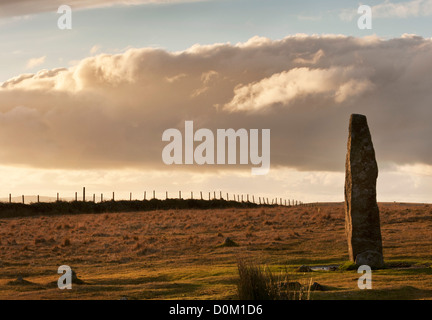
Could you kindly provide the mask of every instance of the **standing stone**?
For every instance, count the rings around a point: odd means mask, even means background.
[[[382,240],[381,236],[379,210],[376,199],[376,182],[378,175],[378,169],[371,137],[368,126],[366,116],[357,114],[352,114],[350,119],[346,161],[345,194],[345,228],[348,241],[349,259],[359,265],[367,265],[373,268],[379,268],[383,266]]]

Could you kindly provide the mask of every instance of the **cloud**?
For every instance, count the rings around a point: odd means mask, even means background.
[[[27,70],[28,69],[32,69],[43,64],[45,62],[46,56],[41,56],[43,57],[29,59],[26,65]]]
[[[356,9],[341,9],[339,13],[339,18],[343,21],[351,22],[354,18],[359,16]]]
[[[394,3],[388,0],[383,3],[373,6],[372,9],[374,17],[379,18],[392,18],[390,17],[404,18],[424,16],[432,15],[432,0],[416,0],[404,2]]]
[[[91,55],[93,55],[99,52],[101,48],[101,46],[99,45],[95,45],[89,50],[91,51],[89,51]]]
[[[202,1],[204,0],[68,0],[66,4],[64,0],[2,0],[0,3],[0,17],[30,15],[45,12],[57,12],[58,7],[65,4],[69,5],[73,9],[89,9],[119,5],[127,5],[125,6],[148,4],[167,4]]]
[[[272,107],[276,104],[289,105],[295,100],[309,95],[320,94],[327,94],[332,95],[336,103],[340,103],[353,96],[362,93],[372,85],[368,79],[354,79],[352,73],[351,68],[341,68],[337,67],[326,69],[313,69],[302,67],[304,68],[296,68],[280,73],[275,74],[258,82],[235,88],[235,93],[234,97],[229,103],[225,105],[226,109],[238,111],[241,110],[250,110],[257,111]]]
[[[351,113],[361,113],[367,115],[380,168],[385,168],[391,165],[432,165],[432,150],[429,139],[432,134],[431,120],[432,82],[431,40],[410,36],[387,40],[372,37],[358,38],[335,35],[317,36],[296,35],[277,40],[255,37],[244,43],[232,44],[195,45],[185,51],[171,52],[155,48],[128,49],[125,53],[113,55],[101,54],[84,59],[68,69],[42,70],[34,74],[23,74],[4,82],[0,88],[0,152],[3,165],[23,165],[37,168],[88,169],[132,168],[136,170],[173,170],[173,166],[165,166],[160,156],[166,143],[161,141],[162,132],[169,128],[183,129],[185,120],[193,120],[195,128],[271,129],[271,168],[283,167],[315,171],[344,171],[348,121]],[[174,167],[180,170],[214,171],[219,166]]]
[[[382,3],[374,6],[372,6],[372,12],[373,18],[408,18],[413,17],[428,16],[432,15],[432,0],[415,0],[403,2],[397,2],[397,3],[387,0]],[[356,9],[342,9],[339,15],[340,19],[344,21],[352,21],[355,17],[359,16]]]

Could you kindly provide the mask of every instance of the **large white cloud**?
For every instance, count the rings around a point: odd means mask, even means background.
[[[178,53],[153,48],[131,49],[124,53],[115,55],[102,54],[85,59],[69,69],[43,70],[35,74],[23,74],[3,83],[0,90],[0,160],[2,164],[52,168],[143,168],[166,169],[161,160],[161,153],[165,144],[160,140],[164,129],[175,127],[182,129],[185,120],[194,120],[195,128],[270,128],[272,136],[271,164],[305,170],[344,170],[348,120],[351,113],[367,114],[380,166],[393,162],[399,165],[432,164],[431,136],[432,66],[432,41],[418,37],[407,37],[389,40],[335,36],[313,36],[297,35],[276,41],[255,37],[244,43],[232,44],[197,45]]]

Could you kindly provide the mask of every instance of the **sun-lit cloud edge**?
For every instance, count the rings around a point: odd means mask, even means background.
[[[203,2],[209,0],[70,0],[66,2],[63,0],[41,0],[37,1],[31,0],[5,0],[0,2],[0,17],[12,17],[27,16],[47,12],[56,12],[61,5],[68,5],[74,10],[82,10],[102,8],[117,6],[127,6],[150,5],[165,5],[186,3]]]

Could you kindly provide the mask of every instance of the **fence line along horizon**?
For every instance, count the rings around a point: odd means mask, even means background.
[[[219,191],[207,192],[200,191],[194,195],[194,191],[188,192],[186,198],[182,195],[182,191],[177,192],[173,198],[169,191],[165,191],[161,197],[161,193],[154,190],[150,193],[144,191],[140,194],[140,198],[133,198],[133,192],[129,192],[129,198],[116,198],[116,192],[111,192],[107,198],[105,193],[86,195],[86,188],[83,187],[82,193],[75,192],[73,196],[61,197],[58,191],[55,196],[25,195],[12,196],[10,192],[7,198],[0,198],[0,203],[16,203],[27,204],[43,202],[47,203],[59,201],[70,202],[76,201],[100,203],[106,201],[146,201],[154,199],[161,200],[177,199],[178,200],[201,200],[205,201],[220,200],[228,201],[252,203],[260,205],[268,205],[291,206],[305,205],[305,203],[301,201],[293,199],[288,199],[280,197],[267,197],[257,196],[247,193],[231,193]]]

